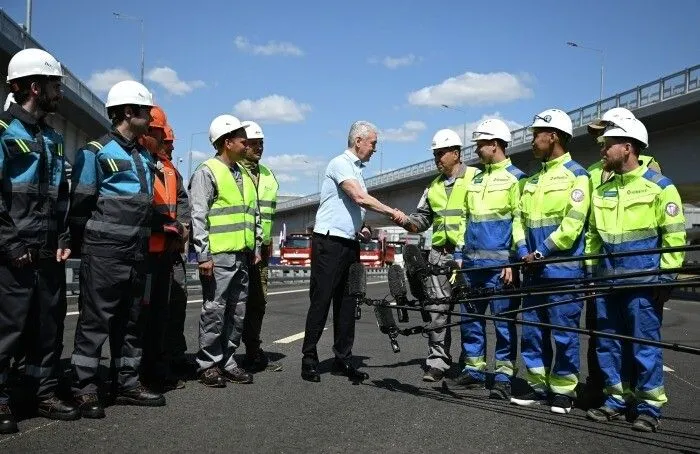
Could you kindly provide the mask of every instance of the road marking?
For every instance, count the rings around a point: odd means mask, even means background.
[[[666,372],[674,372],[674,369],[670,368],[669,366],[663,365],[663,371]]]
[[[274,341],[273,343],[278,344],[287,344],[304,338],[305,336],[305,332],[301,332],[296,334]],[[324,328],[323,331],[327,330],[329,328]]]
[[[666,311],[672,310],[668,307],[663,307],[663,310],[668,310]]]
[[[308,287],[303,289],[285,290],[286,291],[268,292],[268,296],[294,293],[305,292],[309,291]],[[367,282],[367,285],[371,285],[389,282],[386,280],[382,280],[378,281]],[[204,301],[201,299],[194,300],[188,300],[188,304],[202,303]],[[66,316],[71,315],[77,315],[80,313],[77,311],[73,311],[71,312],[67,312]]]

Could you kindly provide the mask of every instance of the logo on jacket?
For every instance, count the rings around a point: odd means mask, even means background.
[[[674,217],[678,215],[680,211],[679,206],[673,202],[669,202],[666,206],[665,210],[668,215]]]
[[[585,196],[584,192],[580,189],[574,189],[571,194],[571,199],[575,202],[582,202]]]

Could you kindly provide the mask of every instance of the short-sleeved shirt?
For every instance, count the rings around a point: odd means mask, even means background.
[[[356,235],[360,230],[364,221],[365,209],[361,207],[350,198],[341,187],[341,183],[350,179],[356,179],[364,191],[366,188],[362,174],[363,164],[360,159],[348,149],[344,153],[331,160],[326,169],[320,196],[320,205],[316,215],[314,231],[316,233],[350,239],[356,239]]]

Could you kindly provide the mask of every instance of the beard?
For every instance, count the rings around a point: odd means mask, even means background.
[[[37,100],[37,104],[40,110],[46,113],[53,113],[57,112],[61,100],[61,96],[57,96],[50,98],[43,90]]]

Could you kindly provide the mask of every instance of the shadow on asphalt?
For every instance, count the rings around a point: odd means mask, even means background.
[[[472,408],[497,414],[533,421],[612,438],[637,443],[641,446],[649,445],[682,453],[696,453],[700,439],[700,435],[670,430],[666,430],[662,427],[658,435],[654,434],[646,435],[642,433],[633,432],[628,424],[615,421],[605,424],[599,424],[588,421],[583,414],[570,414],[564,417],[550,413],[541,407],[518,407],[502,401],[490,400],[483,395],[483,388],[478,395],[479,390],[453,390],[443,381],[440,385],[427,388],[401,382],[393,377],[366,381],[364,385],[387,391],[404,393],[465,408]],[[697,421],[678,418],[667,418],[674,421],[692,423]],[[664,436],[667,440],[658,440]]]

